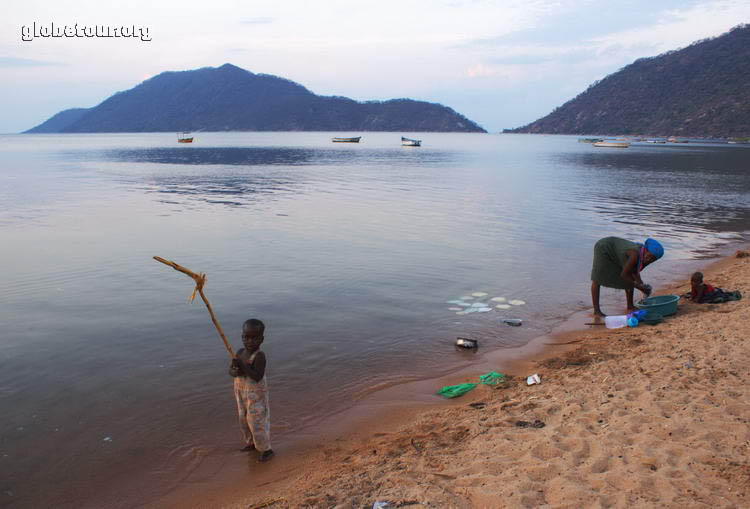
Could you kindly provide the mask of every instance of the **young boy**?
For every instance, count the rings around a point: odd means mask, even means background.
[[[258,349],[264,340],[265,325],[260,320],[250,319],[244,322],[242,329],[242,340],[245,347],[236,353],[236,357],[232,359],[229,370],[230,376],[234,377],[234,390],[239,416],[240,425],[246,444],[242,451],[258,450],[260,454],[258,461],[267,462],[274,454],[271,448],[270,437],[270,411],[268,401],[268,391],[265,377],[266,359],[265,354]]]
[[[726,292],[720,288],[715,288],[708,284],[703,282],[703,272],[695,272],[691,277],[691,291],[688,298],[697,303],[719,303],[741,299],[741,295],[739,291],[730,292]]]

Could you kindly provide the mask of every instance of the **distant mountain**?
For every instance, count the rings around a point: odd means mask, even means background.
[[[650,58],[640,59],[594,84],[575,98],[559,107],[548,115],[525,126],[505,132],[564,134],[619,134],[670,135],[708,137],[750,136],[750,25],[741,25],[718,37],[699,41],[685,48]]]
[[[221,131],[398,131],[487,132],[482,128],[450,108],[438,104],[406,99],[360,102],[343,97],[316,95],[300,85],[284,78],[262,74],[255,74],[230,64],[219,67],[177,72],[164,72],[126,91],[116,93],[94,108],[65,110],[26,132],[31,133],[63,132],[68,133],[98,132]]]
[[[47,133],[56,133],[61,132],[67,126],[75,122],[83,116],[90,109],[82,108],[72,108],[59,112],[42,124],[26,132]]]

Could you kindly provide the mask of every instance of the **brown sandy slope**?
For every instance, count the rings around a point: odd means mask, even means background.
[[[261,507],[275,500],[269,507],[372,507],[373,501],[387,501],[398,507],[562,507],[750,507],[750,312],[750,258],[730,258],[706,271],[706,281],[728,290],[742,290],[744,300],[717,305],[699,305],[682,301],[679,313],[657,326],[612,330],[596,327],[574,334],[572,351],[538,362],[534,370],[542,376],[543,384],[529,387],[519,377],[499,389],[481,385],[456,404],[417,413],[398,429],[332,442],[312,452],[294,468],[277,471],[272,475],[251,480],[220,505],[231,507]],[[544,421],[544,428],[521,428],[517,421]],[[684,293],[687,285],[670,291]]]

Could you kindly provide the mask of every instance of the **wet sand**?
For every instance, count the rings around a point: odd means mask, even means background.
[[[525,507],[549,504],[555,507],[612,506],[696,506],[747,507],[750,494],[750,345],[746,340],[750,327],[747,296],[738,302],[700,305],[681,300],[678,314],[658,325],[614,330],[582,325],[592,319],[587,313],[576,314],[564,327],[521,348],[508,360],[508,350],[487,355],[483,365],[448,377],[395,386],[372,395],[357,405],[358,411],[332,417],[324,425],[325,437],[287,451],[281,449],[272,463],[261,465],[238,451],[236,468],[221,467],[208,479],[186,479],[188,486],[152,504],[161,507],[363,507],[382,500],[401,507]],[[709,283],[750,296],[750,258],[732,256],[711,265],[704,272]],[[493,369],[515,376],[501,387],[479,386],[465,396],[448,401],[433,396],[441,385],[477,381],[478,375]],[[542,377],[542,385],[527,386],[523,377],[534,372]],[[690,289],[687,283],[656,292],[681,294]],[[541,428],[518,426],[519,421],[545,423]]]

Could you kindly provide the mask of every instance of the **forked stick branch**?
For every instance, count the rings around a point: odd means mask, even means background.
[[[196,285],[189,300],[193,303],[196,293],[199,293],[207,308],[212,321],[224,343],[224,345],[231,357],[235,357],[235,354],[214,314],[212,308],[203,291],[203,287],[206,280],[206,275],[202,273],[196,273],[172,261],[157,256],[153,256],[155,260],[189,276],[195,281]]]

